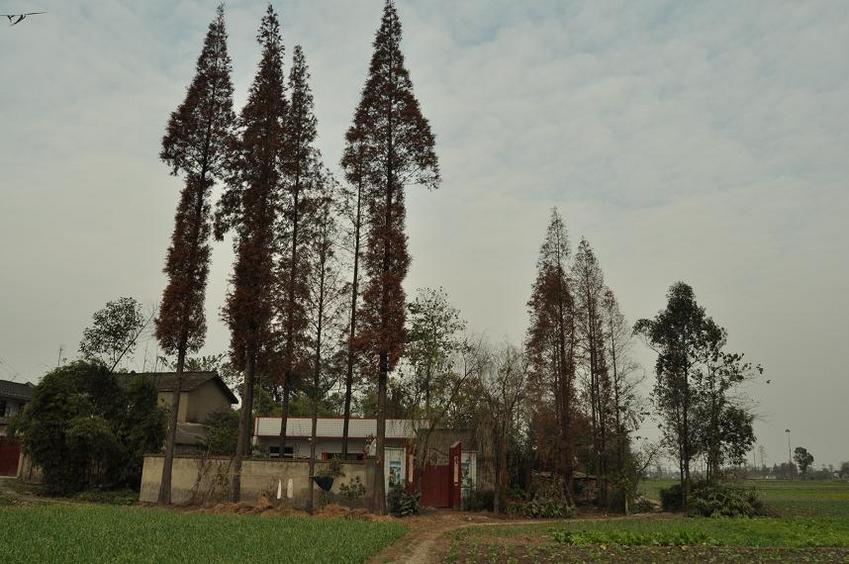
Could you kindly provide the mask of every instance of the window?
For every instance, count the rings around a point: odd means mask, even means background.
[[[274,458],[279,457],[279,446],[273,446],[269,448],[269,455]],[[284,452],[284,458],[293,458],[293,447],[287,446]]]
[[[6,400],[0,400],[0,417],[5,417],[6,415],[6,411],[7,407]]]

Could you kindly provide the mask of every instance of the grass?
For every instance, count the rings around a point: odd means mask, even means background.
[[[181,512],[149,508],[104,505],[55,503],[51,504],[0,508],[0,562],[208,562],[362,562],[396,540],[406,532],[406,525],[389,521],[366,521],[301,517],[268,517],[245,515],[219,515]]]
[[[531,525],[477,528],[454,532],[447,561],[462,562],[499,561],[533,562],[580,561],[744,561],[755,560],[849,562],[849,483],[832,481],[764,481],[745,481],[748,486],[755,487],[768,506],[777,513],[777,517],[729,519],[688,518],[681,516],[640,516],[633,518],[555,521]],[[670,486],[675,481],[645,481],[642,487],[645,497],[659,499],[659,489]]]

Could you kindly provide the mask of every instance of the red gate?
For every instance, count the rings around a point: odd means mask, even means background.
[[[16,440],[4,437],[0,437],[0,476],[17,476],[18,467],[21,450],[20,442]]]
[[[461,477],[462,473],[460,463],[462,444],[458,442],[449,449],[449,464],[443,465],[425,465],[421,478],[421,488],[422,494],[420,502],[425,507],[448,508],[460,508]]]

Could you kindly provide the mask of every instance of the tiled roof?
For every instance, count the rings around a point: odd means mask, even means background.
[[[32,399],[34,387],[32,383],[22,383],[0,380],[0,398],[10,398],[28,401]]]

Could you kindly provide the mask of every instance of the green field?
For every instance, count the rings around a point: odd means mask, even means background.
[[[236,562],[362,562],[403,535],[407,528],[401,523],[300,517],[268,517],[248,515],[219,515],[181,512],[148,508],[87,504],[47,503],[0,508],[0,562]]]
[[[762,518],[716,519],[661,515],[643,515],[630,518],[582,519],[518,526],[504,526],[468,529],[453,533],[447,562],[546,562],[575,560],[584,561],[691,561],[766,560],[791,562],[804,561],[838,562],[849,561],[849,483],[829,481],[748,481],[744,483],[756,488],[775,516]],[[643,484],[643,493],[650,498],[657,499],[659,490],[675,482],[669,481],[648,481]]]

